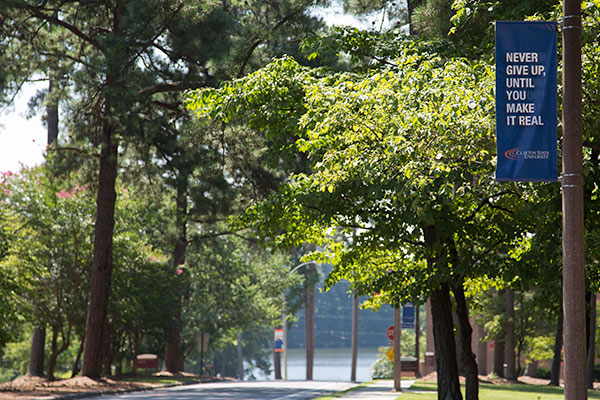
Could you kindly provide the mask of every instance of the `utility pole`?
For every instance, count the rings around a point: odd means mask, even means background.
[[[393,368],[394,390],[397,392],[401,392],[401,340],[401,305],[396,306],[398,307],[394,307],[394,336],[393,340],[394,356]]]
[[[587,400],[586,369],[586,348],[584,242],[583,187],[582,120],[581,53],[581,0],[563,0],[562,44],[563,54],[563,128],[562,190],[563,224],[563,282],[564,332],[565,400]]]
[[[358,295],[355,289],[353,289],[352,294],[353,301],[352,314],[352,351],[351,370],[351,381],[356,382],[357,363],[358,343],[358,330],[359,326],[358,322],[359,312],[359,300]]]

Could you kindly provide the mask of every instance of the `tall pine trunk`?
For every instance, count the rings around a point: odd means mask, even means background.
[[[178,233],[177,243],[176,243],[173,254],[173,261],[175,269],[184,264],[187,250],[187,218],[188,196],[188,185],[187,176],[180,176],[177,183],[176,214],[176,222]],[[165,357],[163,369],[170,372],[175,373],[183,370],[184,366],[184,356],[181,347],[180,339],[181,335],[181,305],[183,301],[183,293],[180,293],[175,314],[175,325],[172,331],[170,340],[167,344],[165,351]]]
[[[28,367],[27,375],[40,377],[44,376],[44,353],[46,331],[44,326],[40,324],[40,326],[34,328],[32,336],[30,355],[30,359]]]
[[[101,138],[101,149],[96,207],[96,212],[92,271],[86,325],[86,336],[83,356],[82,375],[92,378],[99,378],[102,371],[104,336],[113,266],[112,252],[113,248],[114,216],[116,197],[115,187],[117,175],[118,146],[115,137],[115,128],[112,121],[113,117],[107,100],[106,100]]]
[[[27,376],[44,376],[44,364],[46,327],[44,323],[39,323],[33,330],[30,354],[30,359]],[[51,97],[47,99],[46,106],[47,128],[47,145],[51,145],[57,141],[58,133],[58,104]],[[55,86],[52,67],[49,71],[48,96],[52,96]]]

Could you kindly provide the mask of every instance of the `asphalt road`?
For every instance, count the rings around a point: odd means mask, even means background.
[[[107,395],[99,397],[91,397],[86,399],[103,400],[149,399],[190,400],[201,400],[205,399],[218,400],[268,400],[272,399],[285,400],[293,400],[312,399],[333,392],[347,389],[357,384],[346,382],[311,381],[250,381],[246,382],[228,382],[210,383],[179,386],[171,388],[141,392],[135,392],[118,395]]]

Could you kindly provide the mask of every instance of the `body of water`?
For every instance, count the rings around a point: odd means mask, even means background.
[[[352,356],[351,349],[315,349],[313,372],[313,380],[341,381],[349,381],[351,376],[351,366]],[[305,349],[288,349],[288,380],[304,380],[306,377],[306,354]],[[359,348],[357,362],[357,381],[363,382],[371,380],[371,366],[377,359],[377,348]],[[282,355],[282,377],[284,374],[283,352]],[[266,379],[274,379],[273,373]]]

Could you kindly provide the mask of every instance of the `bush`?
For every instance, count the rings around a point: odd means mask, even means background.
[[[537,377],[543,379],[551,379],[551,371],[548,369],[542,367],[538,367],[537,372]]]
[[[378,348],[378,359],[372,364],[371,369],[371,375],[372,379],[393,379],[393,364],[386,354],[390,347],[384,346]]]

